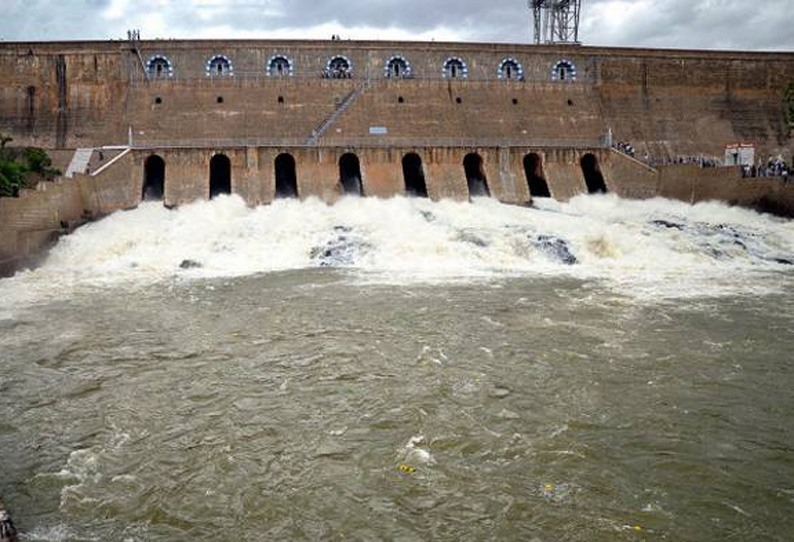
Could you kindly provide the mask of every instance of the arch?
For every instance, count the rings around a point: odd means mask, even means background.
[[[326,68],[324,73],[325,77],[336,79],[344,79],[352,77],[353,69],[353,63],[349,58],[343,55],[336,55],[328,59],[326,63]]]
[[[402,164],[405,186],[406,194],[410,196],[427,198],[428,194],[421,156],[416,153],[407,153],[402,160]]]
[[[284,198],[298,198],[298,192],[296,166],[296,162],[293,156],[288,153],[282,153],[276,157],[274,162],[275,172],[275,196],[277,199]]]
[[[468,68],[465,62],[460,57],[448,57],[443,65],[442,72],[443,77],[448,78],[462,78],[464,79],[468,77]]]
[[[153,55],[146,64],[147,73],[150,78],[158,79],[165,78],[169,78],[173,77],[174,70],[171,62],[165,55]]]
[[[219,195],[231,193],[231,163],[229,158],[223,154],[215,154],[210,161],[210,199],[214,198]]]
[[[530,153],[524,156],[523,162],[525,173],[531,197],[540,197],[547,198],[551,197],[550,191],[544,175],[542,159],[537,153]]]
[[[359,158],[353,153],[346,153],[339,159],[340,181],[343,195],[356,195],[363,196],[363,183]]]
[[[288,56],[278,54],[271,57],[266,64],[266,74],[270,77],[290,77],[294,76],[294,63]]]
[[[142,201],[159,201],[164,199],[165,187],[166,164],[163,158],[154,154],[146,158],[144,165],[144,177],[142,189]]]
[[[483,167],[483,159],[478,153],[469,153],[464,159],[463,163],[470,197],[490,197],[490,191],[488,185],[486,176]]]
[[[557,82],[571,82],[576,81],[577,75],[577,69],[571,60],[563,59],[557,62],[551,69],[551,80]]]
[[[504,80],[515,80],[524,81],[524,69],[521,63],[514,58],[505,58],[498,67],[498,78]]]
[[[209,77],[230,77],[234,75],[234,67],[231,59],[225,55],[215,55],[208,60],[206,64],[206,75]]]
[[[605,180],[600,168],[597,157],[591,153],[587,153],[582,158],[580,162],[588,192],[590,194],[607,192],[607,188]]]
[[[413,69],[410,62],[402,55],[395,55],[390,58],[387,61],[384,68],[385,72],[384,74],[386,78],[392,78],[396,79],[409,78],[413,77]]]

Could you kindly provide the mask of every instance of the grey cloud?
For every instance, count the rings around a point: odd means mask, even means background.
[[[265,38],[282,29],[307,29],[332,23],[342,28],[398,29],[416,36],[442,28],[463,40],[525,43],[530,41],[530,16],[525,0],[347,0],[173,0],[129,1],[130,8],[124,17],[108,20],[102,17],[103,11],[120,0],[71,0],[66,2],[50,0],[10,0],[11,6],[0,21],[0,38],[5,40],[92,39],[122,38],[130,27],[140,28],[144,37],[190,37],[204,27],[230,28],[230,39],[237,32]],[[581,37],[584,44],[647,47],[794,50],[794,33],[792,29],[791,0],[759,0],[750,5],[742,0],[656,0],[647,11],[637,11],[631,20],[595,16],[610,0],[585,0]],[[378,36],[361,36],[351,29],[349,38],[369,38]],[[154,16],[165,21],[165,28],[153,24]]]

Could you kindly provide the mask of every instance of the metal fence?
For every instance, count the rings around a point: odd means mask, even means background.
[[[132,149],[152,149],[165,148],[169,149],[190,148],[243,148],[250,147],[295,148],[341,147],[350,148],[430,148],[434,147],[455,148],[535,148],[558,149],[609,149],[606,138],[545,139],[489,138],[431,138],[385,137],[372,135],[368,137],[321,138],[316,144],[308,143],[306,138],[253,138],[201,139],[138,140],[132,142]]]

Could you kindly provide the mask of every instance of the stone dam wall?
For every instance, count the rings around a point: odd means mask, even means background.
[[[491,196],[507,203],[529,204],[533,174],[544,179],[549,195],[561,201],[591,190],[583,162],[603,176],[608,190],[630,198],[668,197],[690,202],[714,199],[794,217],[794,193],[778,179],[742,179],[739,168],[651,167],[608,148],[606,134],[633,144],[638,154],[667,159],[682,155],[722,156],[726,143],[755,143],[759,157],[780,155],[790,161],[794,144],[784,118],[783,93],[794,78],[794,54],[648,50],[553,46],[435,43],[259,41],[158,41],[148,42],[0,43],[0,131],[14,136],[14,144],[43,146],[64,160],[78,148],[124,147],[93,152],[89,172],[23,192],[18,199],[0,199],[0,274],[32,263],[45,246],[83,222],[138,205],[153,175],[149,165],[160,159],[164,204],[174,206],[211,196],[214,157],[228,158],[228,189],[253,205],[267,204],[277,196],[280,156],[293,160],[295,191],[300,198],[315,197],[331,202],[342,195],[340,160],[354,155],[365,196],[389,197],[407,192],[404,158],[415,155],[430,198],[466,199],[471,194],[465,162],[474,155]]]
[[[493,140],[533,143],[596,139],[611,129],[616,140],[632,142],[640,155],[667,156],[702,154],[721,156],[726,143],[749,142],[757,144],[759,155],[780,154],[789,157],[794,147],[784,119],[783,93],[794,78],[794,53],[749,53],[490,44],[323,41],[143,41],[134,48],[128,42],[0,43],[0,130],[15,136],[16,144],[68,149],[127,143],[131,128],[134,141],[142,144],[252,139],[280,143],[305,141],[355,89],[365,85],[322,138],[341,141],[439,140]],[[331,65],[335,60],[347,65],[341,79]],[[397,64],[404,66],[398,76],[386,71]],[[372,135],[369,129],[374,127],[386,129]]]

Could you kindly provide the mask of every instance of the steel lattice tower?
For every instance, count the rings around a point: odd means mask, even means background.
[[[534,16],[534,43],[539,44],[578,44],[579,25],[581,8],[581,0],[529,0],[529,6]]]

